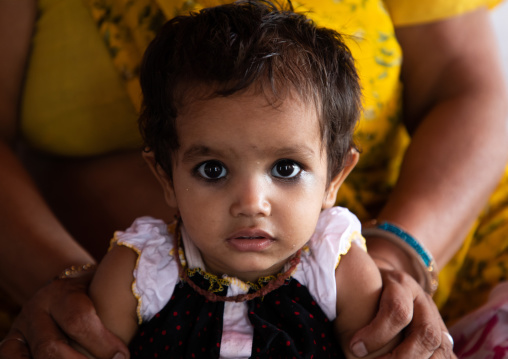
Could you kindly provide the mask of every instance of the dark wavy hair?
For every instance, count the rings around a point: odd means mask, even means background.
[[[348,158],[349,150],[354,147],[353,133],[361,111],[361,89],[351,53],[344,43],[341,35],[334,30],[318,27],[303,14],[295,13],[290,1],[284,4],[261,0],[257,1],[239,1],[190,13],[186,16],[178,16],[167,22],[146,50],[140,70],[140,81],[143,94],[143,106],[139,121],[140,130],[144,140],[145,150],[154,152],[155,161],[172,178],[172,155],[180,148],[175,123],[179,111],[189,100],[189,96],[196,96],[196,90],[206,88],[209,93],[203,94],[203,98],[218,96],[230,96],[253,88],[268,99],[274,107],[286,98],[290,92],[295,92],[303,101],[312,103],[317,109],[323,145],[327,151],[329,180],[342,170]]]

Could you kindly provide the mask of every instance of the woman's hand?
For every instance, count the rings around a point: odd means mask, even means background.
[[[380,301],[378,313],[370,324],[357,332],[353,337],[350,343],[351,349],[359,358],[385,345],[402,331],[404,339],[391,353],[383,358],[430,358],[434,359],[455,358],[453,351],[453,345],[449,338],[447,329],[432,299],[409,274],[389,268],[383,263],[379,263],[383,281],[383,290]]]
[[[85,358],[71,347],[71,341],[75,341],[97,358],[107,358],[122,359],[129,358],[128,350],[122,341],[104,327],[96,313],[92,303],[87,294],[87,289],[92,276],[89,272],[88,274],[75,278],[55,280],[37,292],[23,307],[22,311],[15,321],[10,331],[0,346],[0,359],[32,358],[37,359],[61,358],[70,359],[82,359]]]

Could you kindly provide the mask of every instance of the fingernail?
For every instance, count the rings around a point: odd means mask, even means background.
[[[365,357],[368,353],[368,352],[365,345],[362,341],[359,341],[352,345],[351,349],[353,353],[356,357]]]
[[[116,353],[112,359],[126,359],[126,357],[123,353],[117,352],[119,353]]]

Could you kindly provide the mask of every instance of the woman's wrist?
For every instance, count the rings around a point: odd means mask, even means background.
[[[405,272],[409,274],[418,281],[418,274],[415,270],[407,253],[391,242],[382,237],[368,235],[370,236],[365,236],[367,248],[369,254],[380,268],[397,270]]]
[[[426,250],[424,246],[411,235],[401,228],[389,222],[384,222],[380,223],[374,222],[366,225],[362,232],[366,239],[370,254],[380,268],[388,268],[401,270],[411,275],[422,287],[425,291],[431,295],[436,291],[438,282],[437,277],[437,270],[435,262],[431,254]]]

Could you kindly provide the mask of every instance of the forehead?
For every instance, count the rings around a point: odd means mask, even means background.
[[[320,125],[316,108],[312,101],[302,101],[299,96],[290,93],[284,100],[272,101],[263,94],[251,91],[239,94],[235,94],[227,97],[195,97],[182,107],[176,120],[176,127],[181,149],[199,144],[207,146],[232,146],[238,151],[250,149],[256,149],[265,151],[299,146],[312,147],[314,151],[320,151],[322,146]]]

